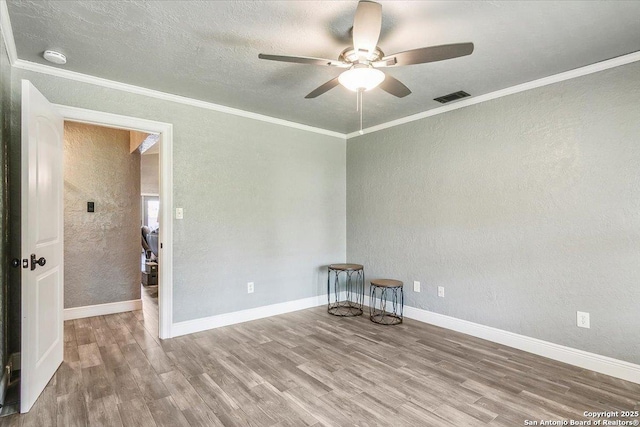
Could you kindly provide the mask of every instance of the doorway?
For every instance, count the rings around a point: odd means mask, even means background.
[[[139,226],[140,154],[137,150],[130,150],[130,131],[88,124],[66,121],[64,127],[64,282],[65,320],[96,315],[110,309],[114,312],[136,309],[140,307],[139,268],[137,260],[140,249]]]
[[[159,186],[159,161],[156,146],[150,148],[141,153],[140,166],[141,193],[140,200],[140,222],[142,233],[143,252],[141,258],[141,267],[142,283],[140,287],[140,292],[142,304],[142,321],[144,326],[154,337],[158,337],[158,272],[159,252],[158,241],[160,225],[159,218],[160,209]]]
[[[157,143],[158,135],[75,122],[65,121],[64,126],[64,280],[65,320],[74,319],[102,314],[142,310],[141,324],[155,340],[158,336],[158,293],[159,181],[158,154],[145,154]],[[142,189],[155,192],[154,196],[142,196]],[[147,201],[143,206],[139,205],[141,196]],[[141,217],[145,221],[141,227]]]
[[[159,183],[158,200],[159,204],[158,219],[159,228],[158,232],[158,279],[158,337],[162,339],[170,338],[172,334],[172,298],[173,294],[172,265],[173,254],[172,250],[173,232],[172,216],[173,192],[172,159],[173,132],[171,124],[89,110],[66,106],[56,105],[58,111],[66,121],[155,134],[159,137],[157,142],[159,161]]]
[[[121,129],[143,131],[156,134],[160,142],[160,159],[161,169],[159,222],[165,225],[161,233],[159,258],[164,261],[161,291],[159,297],[159,338],[170,338],[172,334],[172,185],[172,125],[164,123],[52,104],[26,79],[21,82],[22,91],[21,156],[21,201],[20,205],[21,225],[20,238],[22,259],[20,301],[21,308],[20,355],[20,412],[28,412],[63,361],[64,319],[66,313],[63,302],[64,266],[64,215],[63,138],[65,122]],[[80,318],[125,311],[119,303],[117,311],[110,303],[79,308],[89,312]],[[96,204],[82,199],[82,212],[93,212]]]

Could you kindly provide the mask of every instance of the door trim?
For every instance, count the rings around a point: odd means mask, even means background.
[[[129,130],[160,134],[160,195],[160,242],[162,246],[160,250],[158,303],[159,307],[159,338],[164,339],[173,337],[172,325],[173,321],[173,218],[172,214],[173,200],[173,124],[161,122],[68,106],[53,104],[66,121],[70,121]]]

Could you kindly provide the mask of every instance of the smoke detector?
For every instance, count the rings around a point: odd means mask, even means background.
[[[50,62],[58,65],[62,65],[66,64],[67,60],[65,55],[62,53],[57,51],[51,50],[46,50],[43,54],[44,59]]]

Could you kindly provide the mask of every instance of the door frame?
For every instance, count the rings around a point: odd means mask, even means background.
[[[159,339],[172,338],[173,312],[173,188],[173,124],[161,122],[68,106],[53,104],[65,121],[69,121],[108,127],[159,134],[160,151],[159,155],[160,179],[159,193],[160,201],[160,226],[159,273],[158,299],[159,317]]]

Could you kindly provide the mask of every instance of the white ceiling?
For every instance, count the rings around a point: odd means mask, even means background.
[[[357,1],[74,1],[8,0],[8,7],[19,59],[46,64],[41,55],[45,49],[59,49],[69,57],[65,69],[344,133],[355,131],[359,127],[355,94],[340,86],[315,99],[303,99],[307,93],[339,74],[340,69],[258,60],[258,53],[310,56],[334,59],[348,46]],[[473,55],[441,62],[388,69],[388,73],[404,82],[414,93],[400,100],[377,88],[365,94],[364,126],[368,127],[442,106],[432,99],[461,89],[476,96],[640,50],[640,1],[382,1],[383,27],[379,45],[385,54],[426,46],[472,41],[476,45]]]

